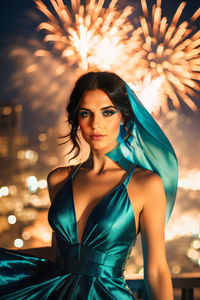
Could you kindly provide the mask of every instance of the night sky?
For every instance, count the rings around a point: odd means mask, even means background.
[[[35,10],[36,5],[33,0],[13,0],[9,1],[2,1],[0,9],[0,25],[1,40],[5,35],[9,35],[19,31],[22,29],[25,18],[28,21],[26,12],[29,10]],[[169,17],[174,13],[178,6],[182,1],[180,0],[162,0],[162,8],[163,14]],[[199,0],[184,0],[187,4],[183,12],[182,17],[183,19],[187,19],[198,9],[199,5]],[[133,0],[129,0],[125,1],[118,0],[119,5],[126,3],[129,5],[134,4],[135,7],[140,7],[140,0],[137,1]],[[149,7],[156,1],[147,0]],[[45,0],[44,3],[50,8],[49,2],[51,1]],[[30,28],[34,29],[34,23],[29,24]],[[64,0],[64,3],[70,4],[70,0]],[[109,1],[105,1],[106,5]],[[200,24],[200,22],[197,23]]]

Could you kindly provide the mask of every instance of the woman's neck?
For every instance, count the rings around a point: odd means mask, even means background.
[[[95,174],[99,174],[105,172],[106,170],[116,168],[116,164],[113,160],[106,156],[107,150],[105,154],[103,151],[96,151],[92,149],[91,148],[90,154],[88,158],[84,163],[84,167],[88,169],[91,172]]]

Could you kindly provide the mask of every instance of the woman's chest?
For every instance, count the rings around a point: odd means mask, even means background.
[[[124,172],[122,172],[120,177],[115,175],[111,176],[82,176],[81,175],[75,177],[72,183],[73,195],[74,204],[75,208],[77,221],[81,219],[87,218],[88,216],[94,208],[100,202],[107,196],[113,192],[123,181],[124,177]],[[86,217],[81,217],[84,215]]]

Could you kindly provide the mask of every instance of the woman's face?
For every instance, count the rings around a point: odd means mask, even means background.
[[[96,150],[100,150],[106,153],[113,149],[117,144],[117,138],[119,133],[120,127],[120,122],[122,118],[121,112],[116,108],[107,94],[103,91],[99,89],[91,90],[86,92],[80,104],[78,114],[78,121],[84,140],[89,144],[92,149]]]

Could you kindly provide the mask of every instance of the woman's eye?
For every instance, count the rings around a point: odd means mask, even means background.
[[[105,110],[104,112],[103,110],[103,115],[106,116],[111,116],[116,113],[117,113],[117,110]]]
[[[82,118],[84,118],[88,116],[89,114],[89,112],[85,111],[81,111],[80,113],[79,111],[79,116]]]
[[[117,110],[104,110],[103,112],[102,110],[102,115],[106,117],[111,116],[116,113],[117,113]],[[80,118],[85,118],[90,116],[92,114],[88,111],[80,111],[79,114]]]

